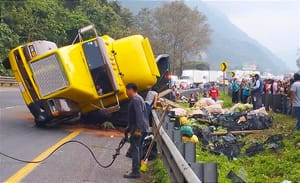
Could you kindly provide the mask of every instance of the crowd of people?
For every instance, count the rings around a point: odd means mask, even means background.
[[[236,77],[235,79],[234,77],[232,84],[231,82],[232,99],[232,103],[239,103],[237,102],[246,103],[252,103],[254,107],[254,109],[258,109],[262,107],[263,103],[262,98],[262,96],[264,92],[264,86],[265,86],[264,82],[260,77],[257,73],[256,75],[250,77],[252,78],[248,80],[243,78],[241,82],[239,82]]]
[[[297,114],[298,118],[297,130],[300,130],[300,73],[295,73],[294,78],[287,80],[266,79],[262,79],[258,74],[252,75],[248,78],[245,78],[240,81],[236,78],[233,79],[230,86],[232,99],[232,103],[252,103],[254,109],[258,109],[264,106],[268,111],[271,107],[273,111],[277,112],[280,111],[285,114],[291,114],[293,108]],[[200,96],[198,92],[194,92],[187,98],[181,95],[181,91],[174,86],[171,88],[173,89],[172,96],[173,100],[181,100],[185,102],[188,102],[190,107],[193,107],[198,100]],[[209,87],[204,85],[202,92],[202,97],[207,98],[211,98],[215,101],[217,101],[219,96],[219,92],[218,87],[213,82]],[[281,105],[278,106],[272,105],[275,99],[280,101],[275,101]],[[276,96],[277,98],[273,97]]]
[[[242,103],[253,103],[255,108],[259,108],[262,107],[263,102],[263,98],[261,96],[265,95],[266,96],[265,100],[275,95],[286,96],[288,99],[289,97],[291,85],[292,84],[294,80],[292,80],[294,79],[281,81],[281,80],[268,79],[262,80],[258,74],[257,74],[248,79],[244,79],[243,78],[241,82],[239,82],[236,77],[231,84],[232,98],[232,102],[235,103],[241,102]]]
[[[279,80],[269,79],[262,80],[258,74],[252,76],[250,80],[243,79],[242,82],[239,83],[235,77],[231,85],[232,97],[232,102],[237,104],[240,100],[243,103],[253,103],[254,109],[262,108],[263,104],[268,111],[271,105],[275,101],[281,105],[278,106],[272,105],[272,110],[276,112],[280,111],[286,114],[291,114],[294,109],[297,115],[297,121],[296,130],[300,130],[300,73],[295,73],[293,78],[289,80],[285,80],[283,81]],[[264,97],[264,103],[263,100],[263,95]],[[278,109],[277,107],[282,108]]]

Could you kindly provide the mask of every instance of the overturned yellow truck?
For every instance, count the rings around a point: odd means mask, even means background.
[[[58,122],[71,119],[80,115],[83,116],[96,111],[102,114],[111,114],[120,110],[120,104],[127,99],[125,85],[130,82],[136,83],[140,91],[144,91],[156,85],[162,89],[166,86],[167,81],[164,77],[168,72],[168,56],[160,56],[159,59],[155,60],[149,40],[139,35],[130,36],[121,39],[115,40],[106,35],[99,37],[93,24],[92,25],[79,29],[73,44],[58,48],[55,43],[47,41],[36,41],[16,47],[9,52],[8,58],[2,62],[6,68],[11,68],[19,85],[24,100],[30,111],[34,116],[36,125],[42,126],[50,122]],[[95,34],[92,39],[84,40],[84,35],[88,32]],[[163,82],[158,83],[158,80]]]

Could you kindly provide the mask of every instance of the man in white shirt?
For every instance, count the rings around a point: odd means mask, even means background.
[[[300,130],[300,74],[299,72],[294,74],[294,82],[291,87],[290,94],[291,99],[290,102],[291,102],[290,105],[296,110],[297,116],[297,121],[296,130]]]
[[[147,111],[149,122],[152,120],[150,120],[151,112],[152,108],[155,107],[156,107],[157,100],[158,98],[158,94],[156,90],[154,89],[150,89],[147,94],[146,98],[145,99],[145,103]]]

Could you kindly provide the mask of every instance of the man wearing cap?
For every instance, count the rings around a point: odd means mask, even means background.
[[[252,99],[253,103],[254,109],[258,109],[262,107],[262,101],[263,89],[263,85],[262,81],[257,73],[256,75],[255,73],[254,79],[254,83],[251,89],[252,89],[253,97],[253,101]]]
[[[140,165],[142,150],[142,140],[145,135],[146,134],[149,127],[148,117],[147,116],[147,112],[144,100],[137,92],[137,85],[133,83],[130,83],[126,85],[126,93],[130,100],[130,101],[128,105],[128,126],[126,130],[126,133],[130,133],[130,154],[132,158],[132,172],[129,173],[124,175],[124,178],[138,178],[141,176],[140,173]]]

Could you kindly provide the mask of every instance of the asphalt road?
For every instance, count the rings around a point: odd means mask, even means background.
[[[55,144],[60,143],[69,139],[79,140],[87,144],[92,148],[100,162],[104,164],[108,163],[111,159],[114,152],[121,138],[118,132],[113,133],[99,132],[100,130],[86,129],[81,126],[43,128],[39,128],[35,127],[32,117],[24,103],[22,97],[17,89],[7,88],[9,89],[0,88],[0,152],[8,154],[21,159],[30,160],[43,157],[53,149]],[[107,169],[99,168],[86,149],[76,144],[68,144],[58,151],[45,162],[38,164],[28,164],[19,162],[0,156],[0,182],[6,182],[51,183],[95,182],[104,183],[114,183],[144,182],[145,176],[138,180],[123,179],[123,174],[130,170],[131,164],[131,160],[125,157],[128,144],[122,149],[121,154],[114,163],[113,166]]]

